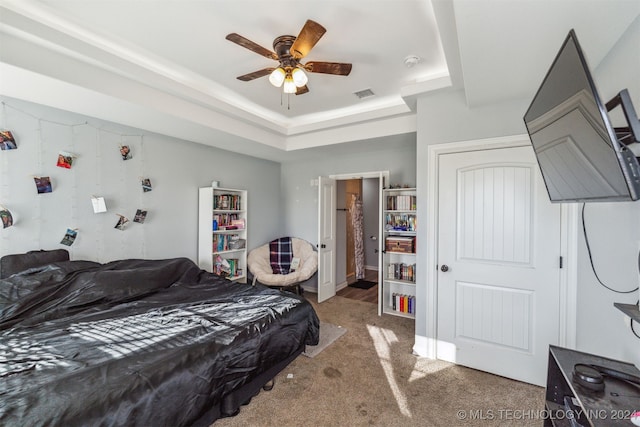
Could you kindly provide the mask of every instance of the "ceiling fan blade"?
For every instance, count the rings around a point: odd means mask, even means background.
[[[274,68],[266,68],[261,70],[260,70],[240,76],[237,77],[238,80],[245,81],[249,81],[268,75],[272,72],[273,72]]]
[[[298,87],[295,94],[297,95],[301,95],[309,92],[309,88],[305,85],[306,86]]]
[[[290,53],[295,59],[299,59],[305,57],[324,34],[326,30],[323,26],[312,20],[307,20],[300,33],[290,48]]]
[[[304,65],[305,70],[315,73],[321,73],[338,75],[342,75],[346,76],[350,74],[352,68],[352,64],[348,63],[342,63],[314,61],[310,61],[305,64]]]
[[[236,33],[232,33],[225,36],[226,39],[267,58],[275,60],[278,60],[278,57],[275,52],[263,47],[252,41]]]

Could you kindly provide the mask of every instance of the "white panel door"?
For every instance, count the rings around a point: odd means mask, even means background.
[[[548,344],[557,344],[559,334],[560,234],[560,205],[550,204],[531,146],[441,155],[439,163],[438,232],[438,327],[437,358],[538,385],[545,384]]]
[[[318,216],[318,302],[322,302],[336,295],[335,263],[336,265],[336,180],[326,177],[319,177],[319,192],[318,203],[319,207]]]

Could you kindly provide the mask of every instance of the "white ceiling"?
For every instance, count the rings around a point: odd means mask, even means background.
[[[0,93],[144,129],[277,161],[300,157],[309,148],[415,132],[415,99],[435,91],[463,89],[470,107],[532,96],[569,29],[574,28],[591,66],[595,68],[634,19],[640,16],[640,0],[181,0],[0,0]],[[267,76],[245,83],[235,77],[276,64],[272,61],[224,39],[233,31],[271,50],[274,37],[287,34],[296,36],[308,18],[319,22],[328,30],[303,61],[351,62],[354,68],[348,77],[310,73],[308,94],[288,97],[269,84]],[[407,55],[418,55],[422,60],[410,69],[403,64]],[[370,88],[376,96],[359,100],[353,93]]]

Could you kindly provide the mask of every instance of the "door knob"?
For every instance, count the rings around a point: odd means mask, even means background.
[[[440,269],[442,272],[446,272],[450,269],[449,268],[448,266],[443,264]]]

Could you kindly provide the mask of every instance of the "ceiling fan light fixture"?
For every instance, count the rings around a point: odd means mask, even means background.
[[[348,76],[352,68],[352,63],[346,63],[319,61],[313,61],[303,64],[299,61],[308,55],[311,50],[327,31],[323,26],[312,20],[307,20],[297,36],[289,35],[282,35],[275,38],[273,42],[273,51],[262,46],[236,33],[230,33],[225,38],[234,43],[253,52],[272,60],[279,61],[277,68],[271,67],[265,68],[246,74],[237,77],[238,80],[246,82],[267,76],[273,86],[280,88],[288,95],[292,94],[301,95],[310,92],[307,86],[308,76],[305,72],[344,76]]]
[[[285,81],[286,74],[284,69],[281,67],[277,67],[269,76],[269,81],[273,86],[277,87],[281,87]]]
[[[308,77],[307,76],[301,68],[294,68],[292,71],[291,75],[294,83],[295,83],[296,87],[302,87],[306,85],[308,81]]]
[[[296,93],[297,89],[296,85],[290,73],[285,77],[283,89],[284,93],[291,94]]]

